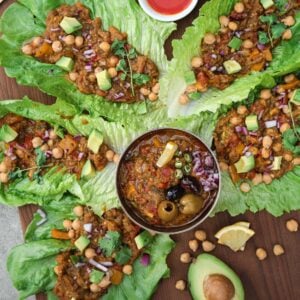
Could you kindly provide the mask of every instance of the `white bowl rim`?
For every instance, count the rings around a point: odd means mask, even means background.
[[[138,0],[139,3],[142,8],[148,15],[157,20],[166,22],[170,21],[174,21],[179,20],[183,18],[189,14],[194,9],[198,2],[198,0],[191,0],[191,3],[182,11],[176,14],[167,15],[165,14],[161,14],[153,9],[150,5],[149,5],[147,0]]]

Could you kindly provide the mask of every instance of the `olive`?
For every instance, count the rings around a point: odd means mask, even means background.
[[[180,198],[184,195],[185,192],[183,188],[178,183],[178,185],[170,187],[166,192],[166,199],[172,201],[173,201]]]
[[[181,186],[186,192],[191,193],[199,194],[201,191],[201,187],[199,182],[195,177],[191,176],[184,176],[181,180]]]
[[[194,194],[185,194],[180,200],[180,212],[183,214],[193,214],[197,213],[202,209],[203,205],[203,201],[202,197],[199,196]]]
[[[160,219],[166,222],[168,222],[172,220],[177,216],[178,212],[177,206],[172,202],[170,201],[165,200],[160,203],[158,207],[158,215]]]

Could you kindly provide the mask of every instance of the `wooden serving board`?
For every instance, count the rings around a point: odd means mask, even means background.
[[[289,218],[294,218],[300,221],[300,211],[286,214],[279,218],[276,218],[265,212],[255,213],[257,214],[248,213],[235,217],[231,217],[226,213],[221,213],[216,216],[205,221],[199,228],[204,229],[208,235],[208,239],[215,243],[213,234],[222,227],[241,220],[249,221],[256,234],[248,243],[244,252],[233,253],[229,248],[219,245],[212,253],[230,265],[237,273],[243,282],[246,294],[246,299],[253,300],[296,300],[300,299],[300,233],[289,233],[285,227],[285,223]],[[187,280],[187,275],[188,265],[182,264],[179,259],[181,252],[190,251],[188,247],[188,241],[193,238],[193,231],[186,233],[174,236],[173,237],[176,242],[176,247],[168,258],[168,264],[171,270],[171,275],[169,279],[162,280],[153,298],[155,300],[166,300],[173,299],[185,300],[192,299],[188,291],[181,292],[175,289],[175,282],[180,279]],[[19,99],[26,95],[32,99],[43,103],[50,104],[54,102],[54,98],[48,96],[34,88],[25,87],[17,85],[14,79],[10,79],[5,75],[4,70],[0,67],[0,99]],[[194,19],[198,14],[198,10],[205,1],[199,1],[197,8],[186,18],[178,22],[178,30],[174,32],[167,42],[165,47],[169,58],[171,58],[171,40],[174,38],[180,38],[185,28],[191,24]],[[32,218],[32,214],[36,210],[36,206],[28,205],[20,208],[20,216],[23,230],[25,230]],[[255,251],[258,247],[262,247],[266,249],[268,253],[268,258],[264,261],[259,261],[255,255]],[[284,246],[285,252],[282,256],[276,257],[272,252],[272,248],[275,243],[279,243]],[[14,1],[6,0],[0,7],[0,15]],[[47,299],[42,295],[37,295],[38,300]],[[203,251],[199,249],[194,255],[196,255]]]

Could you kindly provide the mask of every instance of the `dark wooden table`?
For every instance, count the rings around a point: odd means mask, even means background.
[[[289,233],[285,227],[285,223],[289,218],[294,218],[300,221],[300,212],[294,212],[286,214],[279,218],[276,218],[265,212],[261,212],[256,214],[248,213],[235,217],[231,217],[226,213],[222,213],[205,221],[199,228],[205,229],[211,241],[216,242],[213,235],[220,228],[238,221],[244,220],[249,221],[256,234],[247,244],[246,251],[235,253],[223,246],[217,246],[212,253],[227,263],[238,273],[244,285],[247,300],[296,300],[300,299],[300,233]],[[180,262],[179,257],[182,252],[189,251],[188,245],[188,241],[193,238],[193,232],[189,232],[180,235],[174,236],[177,246],[168,258],[168,264],[171,270],[171,277],[162,281],[157,290],[153,298],[154,300],[181,299],[179,300],[192,299],[188,291],[180,292],[175,289],[175,282],[180,279],[186,280],[188,266]],[[34,88],[17,85],[14,79],[10,79],[5,75],[4,70],[0,67],[0,99],[19,99],[26,95],[34,100],[48,104],[53,103],[54,98],[48,96]],[[191,24],[192,20],[197,16],[199,8],[204,1],[200,1],[193,13],[184,19],[178,22],[178,29],[170,38],[166,44],[166,50],[169,57],[171,57],[171,39],[180,37],[184,31],[185,27]],[[20,216],[23,230],[25,230],[31,219],[36,207],[28,205],[20,208]],[[268,258],[264,261],[258,261],[255,255],[255,251],[257,247],[262,247],[266,249],[268,253]],[[285,254],[276,258],[272,252],[272,248],[275,243],[280,243],[285,248]],[[6,0],[0,7],[0,16],[8,5],[12,3],[12,0]],[[40,300],[45,299],[43,295],[36,297]],[[200,248],[195,254],[195,256],[201,252]]]

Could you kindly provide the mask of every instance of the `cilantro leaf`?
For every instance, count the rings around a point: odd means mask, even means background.
[[[300,153],[300,141],[299,137],[300,131],[300,127],[297,127],[295,130],[291,129],[286,130],[283,134],[283,144],[284,148],[289,150],[293,152],[294,154],[299,155]]]
[[[276,39],[280,37],[284,31],[285,31],[286,27],[283,23],[279,23],[277,24],[276,24],[271,27],[272,37],[274,39]]]
[[[261,18],[259,18],[261,22],[266,23],[270,25],[271,25],[276,22],[277,22],[277,18],[276,15],[272,14],[270,15],[264,15],[259,17]]]
[[[289,4],[288,0],[275,0],[275,5],[278,9],[281,14],[283,14],[288,10]]]
[[[125,73],[129,72],[128,71],[128,67],[126,62],[125,59],[121,59],[118,64],[116,68],[117,71],[123,71]]]
[[[8,176],[9,178],[9,180],[14,180],[18,178],[22,178],[24,175],[23,171],[20,169],[18,168],[13,171],[9,172]]]
[[[270,41],[268,36],[266,32],[261,31],[259,32],[258,33],[259,39],[259,43],[262,44],[266,44]]]
[[[127,263],[130,260],[132,253],[131,249],[127,246],[125,246],[121,248],[121,249],[116,255],[115,259],[118,264],[123,265]]]
[[[115,231],[108,231],[104,237],[99,241],[99,245],[103,252],[106,257],[107,257],[111,256],[114,251],[118,250],[121,244],[121,236],[119,232]]]
[[[145,83],[149,82],[150,78],[148,75],[144,74],[135,73],[134,75],[133,73],[133,80],[135,84],[140,85],[147,84]]]
[[[120,41],[116,39],[111,46],[111,48],[114,54],[120,57],[124,58],[126,56],[125,41]]]
[[[46,159],[46,155],[40,148],[36,148],[35,150],[36,158],[36,163],[38,167],[40,167],[44,165],[46,161],[47,157]]]
[[[42,184],[43,182],[43,178],[40,174],[40,170],[37,170],[33,175],[33,180],[37,180],[38,185],[39,184]]]
[[[128,53],[128,57],[131,59],[133,59],[137,57],[137,53],[135,49],[133,48],[131,48]]]

